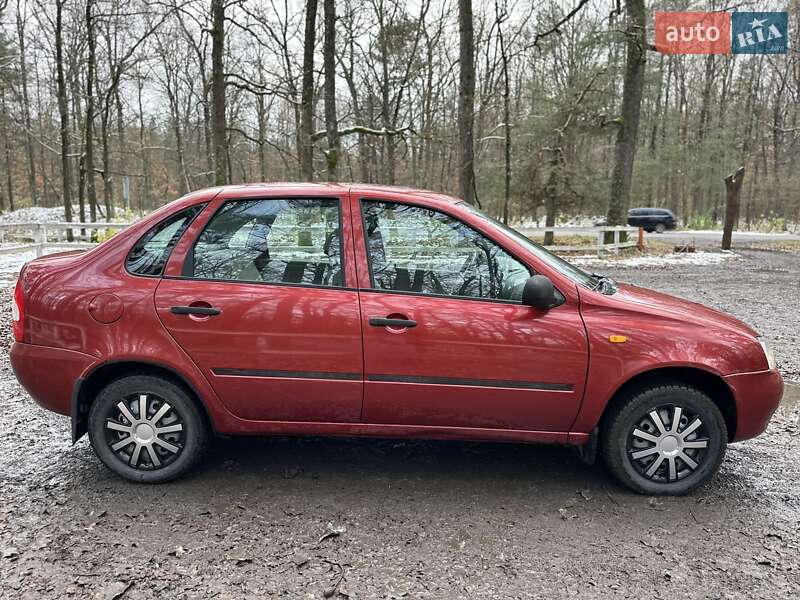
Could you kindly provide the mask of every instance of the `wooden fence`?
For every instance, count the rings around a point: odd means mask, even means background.
[[[112,229],[118,230],[128,227],[131,223],[76,223],[48,222],[46,223],[24,223],[0,224],[0,244],[13,240],[21,243],[6,247],[0,247],[0,255],[34,250],[38,257],[50,250],[88,249],[95,246],[97,242],[91,242],[96,232]],[[606,227],[589,228],[557,227],[532,228],[521,230],[526,236],[538,236],[550,231],[554,233],[556,244],[545,247],[555,252],[593,252],[600,256],[604,253],[637,246],[638,229],[633,227]],[[557,245],[558,239],[564,236],[593,237],[597,241],[593,244],[581,245]],[[67,230],[72,230],[73,241],[67,241]],[[623,232],[627,233],[627,240],[621,241]],[[610,231],[613,235],[607,237],[606,233]]]
[[[0,254],[9,254],[34,250],[37,256],[41,256],[48,250],[90,249],[98,244],[92,240],[95,233],[112,229],[117,230],[127,228],[131,223],[107,223],[103,222],[83,223],[46,222],[48,223],[22,223],[0,224],[0,243],[5,243],[10,240],[21,243],[10,246],[0,248]],[[73,241],[67,241],[67,230],[72,230]]]

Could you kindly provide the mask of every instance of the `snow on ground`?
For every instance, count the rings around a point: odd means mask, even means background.
[[[610,265],[622,267],[662,267],[696,265],[717,265],[727,260],[737,258],[736,254],[732,252],[711,252],[700,251],[692,253],[678,253],[659,255],[646,255],[623,258],[606,257],[600,258],[594,255],[586,255],[567,258],[571,262],[580,266]]]
[[[63,206],[57,207],[24,207],[11,212],[0,215],[0,224],[4,225],[20,223],[41,223],[66,222],[66,219]],[[133,217],[129,214],[127,215],[120,208],[114,218],[114,222],[127,222]],[[80,211],[79,206],[73,206],[73,222],[77,222]],[[97,220],[102,221],[106,220],[103,214],[98,213]],[[89,217],[87,208],[87,221]]]
[[[59,207],[26,207],[4,214],[0,215],[0,224],[29,223],[56,222],[65,222],[66,220],[63,206]],[[79,207],[72,207],[76,215]]]
[[[17,279],[19,272],[24,264],[36,257],[34,251],[30,250],[8,254],[0,255],[0,286],[14,285]]]

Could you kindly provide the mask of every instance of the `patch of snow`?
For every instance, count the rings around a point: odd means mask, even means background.
[[[0,286],[4,287],[14,285],[24,264],[36,258],[35,251],[31,250],[0,255]]]
[[[580,215],[567,218],[559,217],[556,222],[556,227],[590,228],[595,226],[595,224],[605,219],[604,215],[595,216]],[[538,229],[545,226],[545,216],[543,215],[539,218],[532,217],[512,222],[510,226],[519,231],[531,229]]]
[[[64,207],[26,207],[4,214],[0,215],[0,224],[29,223],[66,222]],[[77,207],[73,207],[73,211],[77,211]]]
[[[645,255],[617,259],[605,257],[601,258],[591,255],[578,256],[567,259],[578,266],[595,266],[602,265],[624,267],[664,267],[694,265],[702,266],[719,264],[726,260],[737,258],[736,254],[732,252],[709,252],[700,251],[692,253],[676,253],[661,255]]]

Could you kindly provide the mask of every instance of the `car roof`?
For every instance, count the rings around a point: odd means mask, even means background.
[[[276,192],[292,195],[334,194],[338,192],[348,191],[352,194],[378,198],[382,196],[389,200],[395,199],[399,196],[405,197],[410,200],[426,200],[434,203],[453,204],[463,202],[460,198],[440,192],[409,187],[358,183],[308,183],[286,182],[272,182],[268,183],[252,183],[224,186],[213,190],[219,191],[232,198],[236,197],[238,192],[251,197],[255,193],[262,192],[273,196]]]

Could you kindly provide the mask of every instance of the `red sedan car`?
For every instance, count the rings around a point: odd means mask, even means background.
[[[236,186],[198,191],[171,203],[89,252],[52,255],[31,261],[22,269],[14,296],[12,365],[19,380],[41,406],[71,417],[74,441],[87,432],[97,456],[115,473],[137,482],[163,482],[177,477],[199,462],[213,434],[335,435],[554,443],[575,446],[587,461],[600,451],[611,472],[631,489],[648,494],[685,494],[716,473],[728,443],[761,434],[782,397],[783,383],[767,345],[751,328],[730,316],[684,300],[585,273],[470,206],[440,194],[400,188],[306,184]]]

